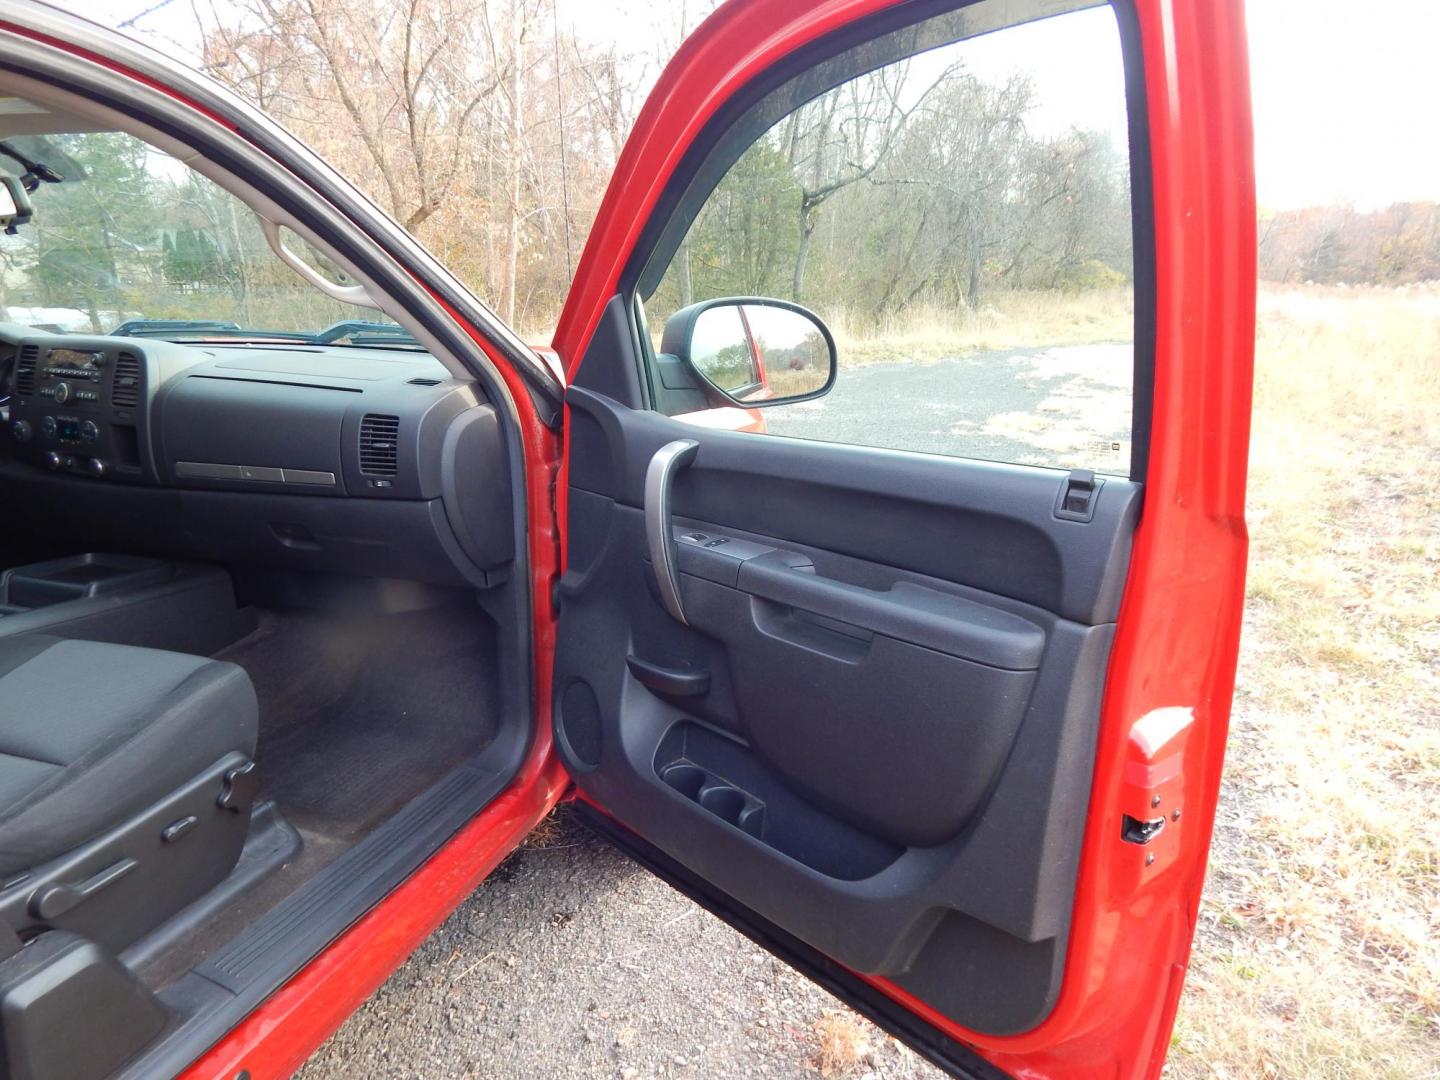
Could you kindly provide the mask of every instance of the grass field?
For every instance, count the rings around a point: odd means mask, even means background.
[[[1248,507],[1251,547],[1245,630],[1224,786],[1197,942],[1167,1069],[1171,1077],[1267,1078],[1440,1077],[1440,618],[1440,285],[1403,290],[1265,289],[1260,298],[1254,426]]]
[[[1440,1077],[1440,451],[1440,284],[1396,290],[1263,287],[1259,301],[1254,418],[1248,514],[1252,542],[1237,694],[1207,891],[1166,1075],[1183,1079],[1246,1080]],[[1082,293],[1058,304],[1023,294],[999,297],[990,312],[954,325],[929,317],[888,328],[837,326],[842,354],[864,363],[959,355],[968,351],[1125,339],[1129,334],[1127,298]],[[864,1058],[845,1049],[877,1035],[831,1016],[815,1029],[822,1075],[859,1074]]]
[[[1130,340],[1133,335],[1133,301],[1129,288],[1075,292],[1031,291],[996,292],[987,296],[976,312],[954,307],[912,306],[901,316],[877,322],[833,306],[816,305],[836,340],[842,368],[880,362],[923,362],[980,352],[1059,345],[1077,345]]]

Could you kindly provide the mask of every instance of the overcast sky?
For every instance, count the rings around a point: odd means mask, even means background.
[[[1262,207],[1280,209],[1347,201],[1366,209],[1406,200],[1440,200],[1440,126],[1433,115],[1440,105],[1440,0],[1250,0],[1248,7],[1259,198]],[[167,38],[192,44],[194,34],[190,0],[89,0],[87,15],[114,26],[129,21],[128,31],[147,39]],[[636,27],[654,20],[657,0],[561,0],[561,18],[592,39],[623,32],[630,47]],[[1069,78],[1068,66],[1079,84],[1095,57],[1089,49],[1062,48],[1038,35],[1011,39],[1031,52],[1025,67],[1046,70],[1050,79]],[[989,59],[996,69],[1006,67],[1004,55]],[[1044,64],[1037,65],[1034,49],[1043,50]]]

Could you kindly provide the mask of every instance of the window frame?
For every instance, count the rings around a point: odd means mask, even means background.
[[[1147,102],[1138,17],[1133,0],[908,0],[809,44],[762,74],[727,101],[708,122],[678,166],[638,240],[620,277],[619,291],[635,343],[646,409],[656,409],[658,375],[654,348],[648,334],[642,292],[653,293],[701,210],[731,167],[770,127],[810,100],[867,73],[927,51],[1066,13],[1108,6],[1115,17],[1120,44],[1127,115],[1133,273],[1133,344],[1129,480],[1145,481],[1152,429],[1156,322],[1156,263],[1154,209]],[[949,15],[966,28],[960,35],[940,33],[938,22]],[[1066,470],[1062,467],[1009,462],[1024,467]]]

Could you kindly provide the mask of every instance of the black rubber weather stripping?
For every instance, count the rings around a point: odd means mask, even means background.
[[[757,944],[780,958],[888,1033],[901,1040],[934,1065],[963,1080],[1015,1080],[1012,1076],[980,1057],[972,1049],[919,1018],[839,964],[699,878],[667,854],[607,816],[578,800],[573,805],[573,815],[592,831]]]
[[[149,1051],[131,1062],[113,1080],[147,1080],[175,1076],[407,877],[449,838],[497,795],[508,774],[467,762],[412,802],[160,995],[163,1001],[183,1014],[183,1020]]]

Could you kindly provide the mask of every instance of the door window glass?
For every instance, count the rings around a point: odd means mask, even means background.
[[[668,315],[690,304],[723,296],[773,297],[802,304],[817,313],[836,337],[840,366],[833,392],[820,399],[763,410],[764,427],[770,434],[1126,474],[1131,462],[1135,287],[1125,78],[1117,19],[1108,6],[1072,12],[933,48],[856,76],[786,112],[743,151],[715,185],[642,301],[655,352]]]

